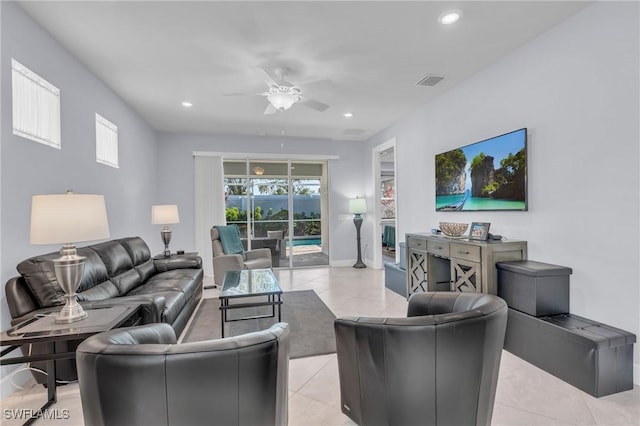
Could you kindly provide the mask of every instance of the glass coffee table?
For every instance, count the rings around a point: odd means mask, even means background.
[[[275,317],[277,307],[278,322],[281,322],[282,291],[276,278],[271,269],[255,269],[253,270],[227,271],[224,278],[220,295],[221,327],[221,336],[224,337],[225,322]],[[228,319],[227,312],[232,309],[236,309],[254,307],[260,306],[272,306],[271,314],[247,316],[239,318]],[[231,299],[236,302],[230,303]]]

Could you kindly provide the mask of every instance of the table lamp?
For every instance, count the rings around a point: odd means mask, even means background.
[[[170,257],[169,244],[171,240],[172,233],[168,225],[179,223],[179,217],[177,205],[152,205],[152,224],[158,224],[163,225],[161,232],[161,237],[165,247],[163,253],[164,257]]]
[[[366,268],[366,266],[362,260],[361,255],[361,236],[360,232],[362,223],[363,221],[362,214],[367,212],[366,205],[366,200],[362,198],[357,198],[349,200],[349,212],[355,215],[353,220],[356,228],[357,234],[357,260],[353,267],[356,268]]]
[[[63,244],[60,257],[53,260],[55,275],[60,286],[65,293],[66,302],[59,314],[55,319],[56,323],[71,323],[86,318],[87,314],[78,303],[76,292],[84,271],[85,256],[77,256],[77,251],[74,243],[105,239],[110,237],[104,196],[89,194],[76,194],[68,190],[66,194],[36,195],[32,196],[30,239],[31,244]]]

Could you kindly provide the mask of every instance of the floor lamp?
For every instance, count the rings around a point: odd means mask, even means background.
[[[86,257],[78,255],[74,243],[105,239],[110,237],[104,195],[78,194],[69,191],[65,194],[37,195],[32,196],[30,238],[31,244],[63,244],[59,258],[53,259],[55,276],[59,285],[65,293],[66,302],[60,312],[55,318],[55,323],[71,323],[86,318],[87,314],[77,300],[76,292],[84,272],[84,264]]]
[[[366,200],[362,198],[356,198],[349,201],[349,212],[355,215],[353,220],[356,228],[357,234],[357,260],[353,267],[356,268],[366,268],[366,266],[362,260],[361,249],[361,226],[363,221],[362,214],[366,213]]]

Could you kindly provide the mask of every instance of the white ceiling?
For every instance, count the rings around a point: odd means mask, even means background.
[[[247,2],[125,1],[96,2],[92,1],[23,1],[21,7],[159,131],[288,136],[356,140],[363,140],[408,114],[586,6],[590,2],[570,1],[470,1],[388,1]],[[263,115],[268,100],[260,96],[224,96],[229,93],[262,92],[267,88],[261,66],[271,70],[286,65],[290,70],[288,79],[300,87],[304,95],[330,105],[324,113],[298,105],[274,115]],[[448,9],[460,9],[464,14],[458,23],[448,26],[439,25],[437,18]],[[433,87],[415,86],[427,74],[443,75],[446,79]],[[179,104],[185,99],[195,105],[187,110]],[[354,112],[349,120],[342,117],[343,112]]]

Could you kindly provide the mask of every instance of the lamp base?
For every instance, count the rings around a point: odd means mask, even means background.
[[[357,236],[357,260],[353,267],[356,268],[366,268],[366,266],[362,260],[361,243],[361,237],[360,233],[361,231],[361,227],[363,219],[360,213],[356,213],[353,220],[356,228]]]
[[[58,315],[55,319],[55,323],[71,323],[87,318],[88,314],[84,310],[81,305],[79,305],[76,298],[76,293],[69,295],[65,295],[67,302]]]
[[[172,233],[168,226],[166,224],[162,229],[161,233],[161,237],[165,247],[163,253],[164,257],[169,258],[171,255],[169,248],[169,244],[171,240]]]
[[[55,319],[55,323],[71,323],[86,318],[88,315],[78,303],[76,292],[84,271],[84,267],[85,257],[77,255],[76,246],[69,244],[63,246],[60,252],[62,256],[53,260],[56,278],[60,286],[65,293],[66,302],[59,314]]]

